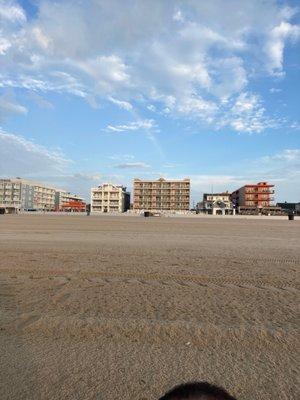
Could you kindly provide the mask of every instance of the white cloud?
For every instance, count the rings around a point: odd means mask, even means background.
[[[128,131],[145,130],[149,130],[156,127],[156,124],[154,120],[150,119],[144,119],[146,120],[142,120],[131,122],[128,124],[118,125],[112,126],[114,125],[109,125],[107,126],[106,131],[111,132],[123,132]]]
[[[90,181],[94,181],[98,182],[102,179],[102,175],[98,173],[89,173],[77,172],[79,173],[75,173],[71,175],[69,175],[69,176],[76,180]]]
[[[60,151],[54,150],[50,150],[43,146],[39,145],[20,136],[0,130],[0,167],[1,175],[5,177],[34,175],[38,173],[56,173],[64,170],[71,164],[71,160],[67,159]]]
[[[112,160],[133,160],[135,157],[133,155],[129,154],[121,154],[123,155],[117,154],[115,154],[108,157],[108,158]]]
[[[51,102],[47,100],[42,96],[35,92],[30,92],[29,96],[28,97],[37,104],[40,108],[45,109],[53,109],[54,107],[54,106]]]
[[[60,93],[70,93],[76,96],[84,98],[87,100],[89,99],[89,95],[84,86],[75,77],[68,73],[60,71],[54,71],[49,73],[50,79],[46,79],[44,80],[30,77],[30,76],[21,74],[13,79],[7,79],[0,75],[2,79],[0,82],[0,87],[19,88],[25,89],[31,91],[38,91],[43,92],[54,91]]]
[[[300,123],[297,121],[293,121],[289,126],[291,129],[300,130]]]
[[[284,49],[289,40],[298,41],[300,34],[300,27],[291,21],[297,11],[274,0],[229,1],[212,0],[208,2],[193,0],[183,2],[179,0],[162,1],[139,0],[128,14],[128,4],[122,0],[75,2],[71,0],[56,2],[47,0],[37,3],[38,11],[34,17],[27,20],[24,10],[14,1],[0,0],[0,17],[3,24],[0,41],[0,74],[2,87],[19,87],[29,90],[68,93],[82,97],[95,108],[106,99],[126,110],[132,110],[132,104],[165,113],[172,117],[180,115],[220,126],[223,120],[224,100],[231,102],[243,92],[247,91],[247,86],[253,76],[264,74],[279,75],[284,72]],[[240,117],[230,125],[237,131],[260,131],[266,125],[253,122],[244,124]]]
[[[123,163],[116,165],[115,164],[115,168],[122,169],[143,169],[151,167],[147,164],[143,162],[126,162],[128,163]]]
[[[179,164],[167,163],[163,165],[163,168],[175,168],[179,166]]]
[[[0,36],[0,56],[3,55],[1,56],[5,55],[6,51],[10,48],[12,44],[11,45],[10,41],[5,38],[1,38]]]
[[[264,156],[254,162],[252,168],[257,174],[264,175],[264,178],[276,184],[275,191],[276,201],[300,201],[300,151],[299,147],[294,149],[284,149],[274,154]]]
[[[180,22],[184,22],[184,18],[180,9],[179,9],[175,11],[173,15],[174,22],[175,21]]]
[[[242,62],[241,58],[237,57],[231,57],[229,58],[225,58],[218,60],[217,66],[214,65],[214,61],[212,61],[211,70],[211,75],[214,79],[211,88],[211,93],[221,99],[225,99],[235,94],[240,92],[248,83],[247,74]]]
[[[270,33],[267,41],[264,48],[267,56],[267,70],[272,74],[282,75],[283,65],[283,54],[286,40],[290,39],[295,42],[300,36],[300,26],[293,25],[288,22],[282,21],[279,25],[273,28]]]
[[[212,113],[217,110],[217,106],[212,102],[206,101],[199,97],[186,97],[188,98],[183,98],[179,100],[179,101],[176,105],[176,110],[184,114],[191,114],[195,113],[200,116],[205,115]]]
[[[26,15],[24,11],[15,1],[9,0],[0,0],[0,19],[8,20],[12,22],[25,22],[26,20]]]
[[[223,175],[190,175],[192,191],[196,197],[201,198],[200,194],[203,192],[220,191],[232,191],[248,183],[255,183],[261,181],[267,181],[275,185],[275,202],[286,201],[300,201],[300,149],[284,149],[274,154],[264,156],[257,159],[240,161],[237,166],[239,171],[238,175],[233,174]]]
[[[247,92],[242,93],[235,99],[233,104],[229,103],[225,103],[220,120],[220,127],[228,126],[238,132],[259,133],[268,128],[276,128],[281,125],[281,121],[267,117],[261,98],[256,94],[254,94]]]
[[[91,202],[90,201],[91,188],[96,187],[102,182],[119,182],[119,177],[115,175],[110,175],[108,176],[94,171],[90,171],[70,173],[65,173],[65,171],[58,174],[53,173],[50,175],[42,174],[39,176],[35,176],[34,179],[42,182],[47,183],[54,187],[63,189],[76,194],[83,196],[87,203]]]
[[[115,89],[119,87],[127,87],[130,83],[130,77],[127,72],[127,67],[119,56],[113,55],[108,56],[98,56],[95,58],[82,61],[75,61],[73,66],[80,69],[94,79],[96,85],[96,89],[101,92],[108,93],[114,92]]]
[[[270,88],[269,92],[270,90],[270,93],[278,93],[282,91],[282,89],[278,88]]]
[[[191,183],[192,200],[194,200],[197,202],[202,200],[203,193],[219,192],[223,192],[227,190],[230,192],[244,185],[247,181],[247,176],[243,175],[236,175],[208,174],[204,174],[194,175],[192,174],[187,176],[191,179]],[[173,179],[182,179],[187,177],[182,175],[183,176],[168,176],[168,178]]]
[[[51,72],[51,76],[55,78],[54,82],[50,82],[44,81],[46,82],[35,81],[25,80],[25,83],[27,83],[30,89],[39,89],[38,85],[41,84],[42,86],[42,90],[45,91],[51,90],[56,91],[60,93],[67,92],[83,98],[88,98],[88,92],[87,92],[84,84],[78,79],[71,74],[63,71],[54,70],[56,71]]]
[[[39,27],[35,27],[32,29],[32,33],[38,44],[42,49],[46,50],[49,46],[51,42],[51,39],[48,38]]]
[[[181,79],[193,82],[200,85],[201,87],[208,88],[211,86],[211,79],[209,74],[205,66],[201,62],[197,62],[194,64],[188,65],[190,64],[177,63],[171,66],[170,67],[170,71],[174,77],[177,77],[180,81]]]
[[[255,108],[256,109],[259,102],[259,97],[256,95],[251,95],[248,93],[242,93],[237,99],[232,109],[233,113],[237,114],[244,113],[252,112]]]
[[[156,112],[156,107],[152,104],[151,104],[147,106],[147,108],[149,111]]]
[[[191,175],[190,178],[192,182],[195,187],[205,187],[210,189],[211,191],[212,185],[213,185],[217,187],[221,186],[225,189],[226,189],[226,185],[231,184],[240,184],[245,181],[245,177],[232,175]]]
[[[124,109],[128,111],[132,110],[133,108],[132,104],[130,104],[130,103],[126,101],[122,101],[114,98],[113,97],[109,97],[109,100],[113,103],[120,107],[120,108]]]
[[[23,115],[27,114],[28,111],[27,108],[21,105],[16,102],[12,93],[8,92],[1,96],[0,97],[0,122],[4,120],[9,117],[9,116],[18,114]]]
[[[282,151],[281,152],[271,156],[266,156],[261,159],[265,163],[280,162],[296,164],[300,167],[300,149],[286,149]]]

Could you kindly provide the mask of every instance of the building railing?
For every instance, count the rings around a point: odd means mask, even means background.
[[[273,189],[246,189],[245,192],[245,194],[274,194],[275,192],[275,190]]]

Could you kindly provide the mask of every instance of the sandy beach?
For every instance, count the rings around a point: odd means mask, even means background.
[[[235,218],[154,218],[104,216],[0,215],[0,345],[1,349],[0,396],[2,400],[39,399],[48,400],[154,400],[175,384],[191,380],[205,380],[223,386],[240,400],[292,400],[300,397],[297,379],[299,371],[299,310],[300,220]]]

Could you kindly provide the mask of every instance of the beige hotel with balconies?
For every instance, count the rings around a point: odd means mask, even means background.
[[[126,191],[126,187],[118,185],[108,184],[110,183],[105,183],[95,188],[91,188],[91,213],[108,213],[115,212],[120,213],[125,212],[129,209],[130,205],[130,194]]]
[[[185,212],[189,211],[190,205],[190,179],[176,180],[168,180],[161,178],[157,180],[147,180],[135,179],[133,185],[134,198],[133,209],[137,212],[145,211],[156,212]]]
[[[44,210],[53,211],[55,208],[55,197],[56,189],[40,183],[19,178],[13,179],[0,179],[0,207],[5,209],[9,212],[24,210]]]

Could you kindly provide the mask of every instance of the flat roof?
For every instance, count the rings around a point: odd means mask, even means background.
[[[203,196],[222,196],[226,195],[229,196],[232,194],[228,192],[222,192],[220,193],[203,193]]]
[[[154,183],[161,182],[190,182],[190,178],[176,179],[167,179],[163,178],[155,179],[148,179],[134,178],[134,181],[145,182],[156,182]]]

